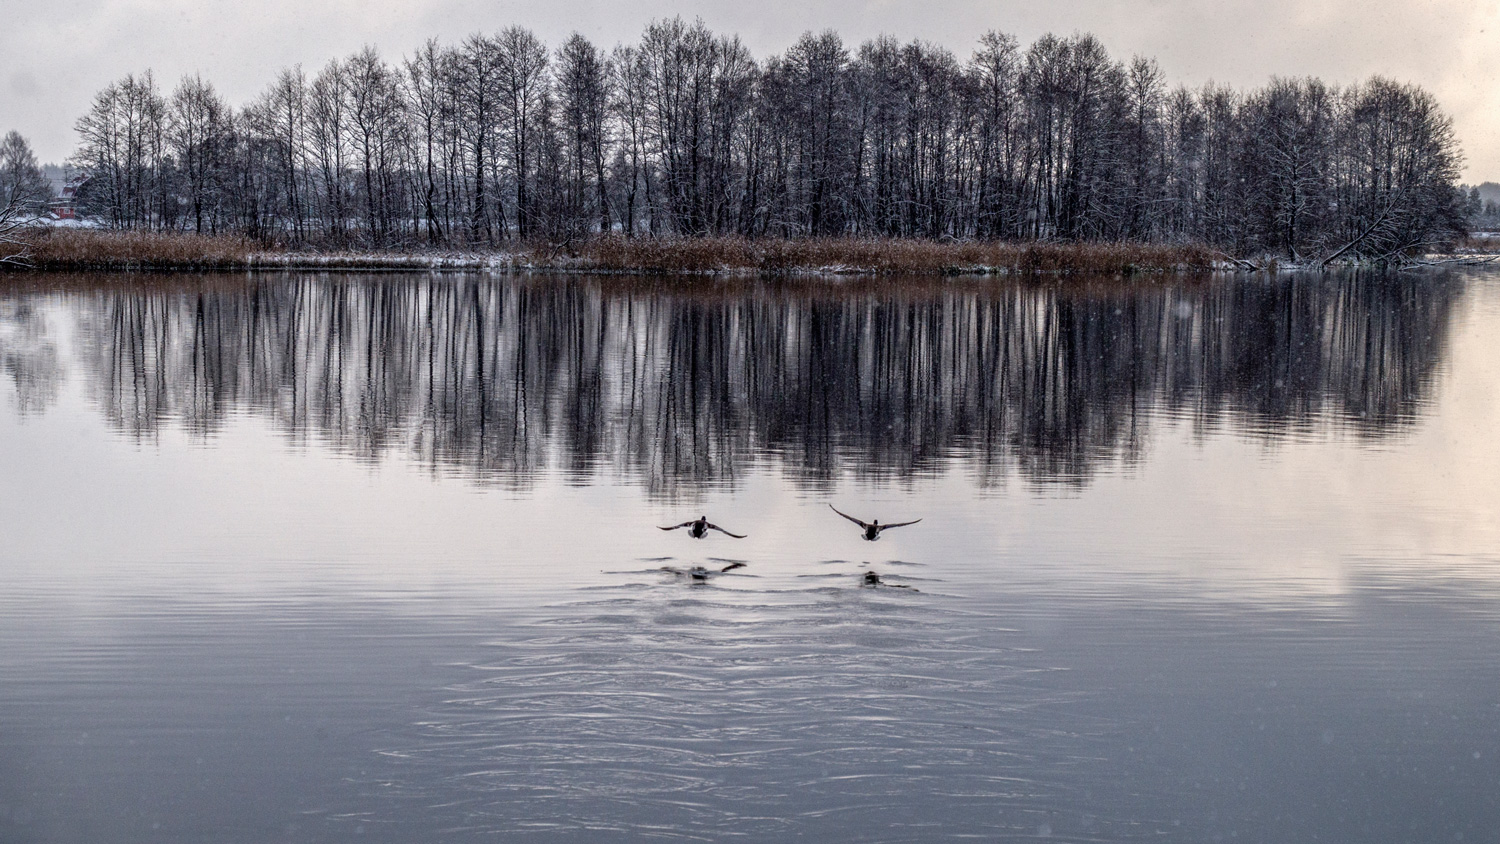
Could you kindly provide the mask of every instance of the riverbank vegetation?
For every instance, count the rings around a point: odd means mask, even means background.
[[[30,262],[31,244],[35,231],[26,225],[27,221],[22,215],[19,204],[0,204],[0,269],[29,266]]]
[[[30,253],[31,229],[36,216],[44,211],[51,190],[26,140],[17,131],[9,131],[0,142],[0,269],[27,266]]]
[[[865,238],[749,239],[735,236],[631,238],[610,235],[563,246],[544,242],[499,249],[457,251],[427,247],[403,250],[289,250],[272,247],[238,234],[203,235],[179,232],[119,231],[57,228],[35,230],[30,258],[33,267],[54,270],[219,270],[265,268],[356,269],[466,269],[500,271],[551,270],[591,272],[665,273],[844,274],[896,275],[927,274],[1135,273],[1162,270],[1208,270],[1217,265],[1213,251],[1195,246],[1124,243],[1057,244],[941,241]]]
[[[31,231],[29,264],[37,269],[52,270],[219,270],[247,268],[253,265],[255,255],[263,251],[261,245],[240,234],[201,235],[193,233],[137,230],[115,231],[97,229],[41,228]]]
[[[235,109],[205,79],[189,77],[165,94],[150,72],[126,77],[100,91],[77,125],[80,141],[73,163],[92,177],[79,191],[79,211],[115,230],[239,236],[293,250],[595,255],[601,266],[800,266],[853,253],[833,266],[951,265],[953,255],[1009,250],[1000,267],[1073,260],[1058,244],[1092,244],[1075,256],[1117,252],[1137,243],[1151,266],[1176,265],[1175,250],[1297,261],[1385,260],[1448,243],[1463,233],[1464,199],[1454,187],[1461,157],[1448,119],[1427,91],[1378,77],[1343,89],[1312,79],[1276,78],[1258,90],[1172,88],[1151,59],[1115,60],[1093,36],[1044,37],[1024,48],[1012,36],[986,32],[966,60],[937,45],[882,37],[850,48],[833,32],[806,35],[781,54],[758,59],[735,37],[676,19],[651,23],[638,42],[606,51],[577,34],[553,50],[518,26],[446,46],[433,40],[396,62],[369,48],[313,72],[285,69],[254,101]]]

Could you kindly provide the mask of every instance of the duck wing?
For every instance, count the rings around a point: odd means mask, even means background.
[[[668,527],[659,527],[659,529],[666,531],[674,530],[684,528],[693,525],[695,520],[691,520],[680,524]]]
[[[735,534],[711,523],[707,523],[707,527],[735,538],[745,538],[746,535]]]
[[[918,519],[906,522],[886,524],[879,526],[883,529],[895,528],[915,524],[923,520],[920,518]]]
[[[739,568],[745,567],[748,564],[741,562],[735,562],[723,567],[719,570],[721,573],[730,571]]]
[[[869,529],[870,525],[858,519],[840,511],[831,504],[829,504],[830,508],[836,513],[846,519],[859,525],[863,528]]]

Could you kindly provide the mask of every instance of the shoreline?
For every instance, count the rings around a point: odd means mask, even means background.
[[[1126,243],[1031,243],[840,238],[796,240],[725,237],[679,238],[595,238],[574,243],[521,245],[492,249],[279,249],[241,236],[51,228],[40,228],[31,237],[31,268],[38,271],[155,272],[190,272],[275,270],[344,271],[458,271],[503,274],[539,273],[722,276],[932,276],[1123,275],[1214,271],[1231,267],[1217,252],[1199,245],[1157,245]]]
[[[1271,258],[1239,259],[1200,244],[1170,244],[896,240],[871,238],[777,239],[756,240],[734,237],[672,238],[597,238],[570,244],[545,244],[490,250],[412,248],[407,250],[279,250],[241,236],[83,229],[43,228],[33,230],[31,272],[215,272],[274,271],[422,272],[445,271],[514,275],[537,273],[596,275],[739,277],[946,276],[950,277],[1123,276],[1216,272],[1269,273],[1375,266],[1367,261],[1296,262]],[[1500,257],[1479,252],[1444,252],[1385,267],[1455,263],[1488,263]]]

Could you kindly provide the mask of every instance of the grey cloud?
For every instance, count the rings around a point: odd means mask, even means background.
[[[31,72],[23,70],[10,75],[10,93],[18,98],[27,99],[36,97],[41,91],[36,78]]]

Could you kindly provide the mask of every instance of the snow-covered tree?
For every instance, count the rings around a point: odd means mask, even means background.
[[[26,265],[29,257],[29,248],[24,235],[29,222],[44,209],[51,193],[50,184],[37,163],[28,141],[16,131],[10,131],[0,142],[0,265]]]

